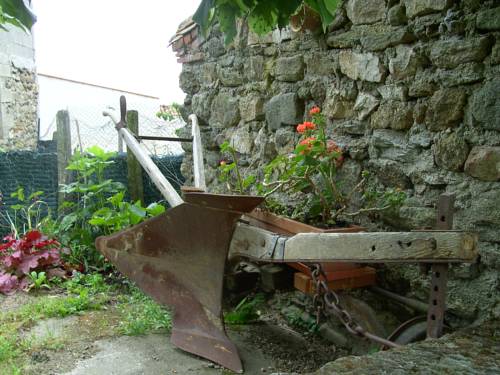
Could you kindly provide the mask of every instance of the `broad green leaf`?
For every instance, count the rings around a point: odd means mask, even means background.
[[[277,23],[278,19],[278,12],[273,3],[268,1],[260,1],[254,8],[250,13],[248,19],[248,23],[252,31],[260,35],[263,35],[272,31]]]
[[[164,212],[165,212],[165,207],[162,205],[158,203],[154,202],[147,206],[146,211],[152,216],[156,216]]]
[[[202,31],[205,36],[207,31],[210,24],[210,15],[213,9],[215,4],[215,0],[202,0],[202,1],[193,16],[193,21],[200,25]]]
[[[7,22],[17,26],[22,25],[26,31],[30,30],[36,21],[36,17],[32,11],[25,4],[24,0],[0,0],[0,6],[3,14],[12,17],[15,21],[11,21],[7,20]]]

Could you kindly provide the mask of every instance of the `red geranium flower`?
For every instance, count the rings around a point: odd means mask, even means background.
[[[321,110],[318,106],[314,106],[310,109],[309,113],[311,116],[317,114],[318,114],[322,111]]]
[[[296,129],[298,133],[302,133],[301,134],[305,132],[307,128],[304,122],[303,124],[299,124]]]
[[[306,129],[310,130],[314,130],[316,127],[316,125],[312,122],[304,122],[303,124],[306,128]]]

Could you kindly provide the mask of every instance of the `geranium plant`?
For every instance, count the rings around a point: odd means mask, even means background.
[[[39,272],[54,269],[61,265],[61,254],[65,251],[57,241],[49,238],[37,230],[31,230],[19,238],[9,235],[5,237],[0,245],[0,293],[11,294],[17,289],[22,289],[28,286],[31,272]]]
[[[363,171],[360,181],[347,194],[342,187],[342,182],[338,177],[338,171],[344,162],[343,150],[333,139],[329,139],[326,134],[326,120],[319,107],[315,106],[309,112],[310,119],[298,125],[296,129],[301,137],[295,149],[291,155],[279,155],[264,168],[264,180],[260,187],[260,192],[267,196],[276,192],[290,193],[291,192],[301,194],[301,205],[305,212],[306,221],[328,225],[336,224],[340,217],[354,216],[364,212],[384,210],[401,204],[405,197],[404,193],[396,189],[376,190],[370,185],[368,172]],[[362,196],[363,207],[354,211],[349,209],[356,193]]]

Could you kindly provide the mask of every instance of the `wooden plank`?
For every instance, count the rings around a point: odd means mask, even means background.
[[[193,148],[193,159],[194,167],[193,165],[194,175],[194,186],[206,191],[207,187],[206,186],[204,166],[203,155],[203,150],[200,131],[197,115],[191,114],[188,119],[191,120],[192,126]]]
[[[134,202],[140,200],[143,205],[144,203],[144,195],[143,178],[142,169],[140,164],[131,149],[127,147],[127,166],[128,188],[131,200]],[[127,113],[127,126],[129,130],[132,134],[137,135],[139,132],[138,111],[134,110],[128,110]]]
[[[288,262],[293,261],[319,261],[330,260],[352,262],[450,262],[474,262],[478,254],[477,249],[477,235],[465,232],[430,231],[432,232],[387,232],[365,233],[308,233],[298,234],[292,237],[286,242],[283,260]]]
[[[230,246],[228,257],[230,259],[240,256],[251,258],[255,260],[273,260],[273,254],[280,236],[275,233],[241,223],[238,223],[233,235]]]
[[[383,263],[391,262],[426,263],[451,262],[474,262],[477,256],[477,235],[466,232],[446,231],[411,232],[340,233],[302,233],[291,237],[281,236],[275,233],[240,222],[236,227],[230,247],[230,256],[241,256],[261,260],[276,262],[326,262]]]
[[[56,115],[56,123],[57,129],[54,137],[57,139],[57,155],[58,177],[58,185],[69,184],[72,178],[72,173],[66,169],[70,161],[72,153],[71,144],[71,133],[69,112],[65,110],[59,110]],[[58,204],[62,204],[66,200],[67,196],[65,193],[58,192]]]

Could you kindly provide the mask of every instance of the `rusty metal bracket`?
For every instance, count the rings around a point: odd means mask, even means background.
[[[434,263],[431,267],[431,287],[429,299],[429,309],[427,315],[427,338],[438,338],[443,335],[444,317],[446,309],[446,300],[448,273],[448,263]],[[453,226],[453,215],[455,196],[452,194],[442,194],[439,198],[437,209],[437,217],[436,230],[451,230]]]

